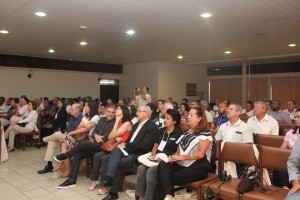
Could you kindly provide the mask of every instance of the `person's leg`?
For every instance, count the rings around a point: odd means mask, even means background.
[[[104,179],[105,181],[105,176],[107,171],[107,167],[110,156],[110,154],[106,154],[108,155],[103,156],[101,159],[100,175],[101,179],[100,182],[102,186],[103,184]]]
[[[81,152],[85,152],[90,154],[92,155],[100,151],[101,151],[100,146],[99,144],[91,142],[87,140],[85,140],[80,142],[68,151],[65,152],[65,154],[68,158],[72,158],[74,154]]]
[[[119,189],[120,181],[121,178],[120,173],[120,169],[128,169],[133,167],[132,155],[127,155],[129,156],[123,157],[121,158],[117,169],[116,172],[115,176],[113,178],[113,186],[110,190],[110,193],[118,193]],[[109,168],[108,169],[109,171]]]
[[[147,200],[152,200],[154,199],[154,195],[156,190],[157,180],[157,171],[158,167],[152,167],[148,169],[146,175],[146,181],[147,181],[145,197],[144,199]]]
[[[6,139],[10,138],[9,137],[9,132],[13,129],[13,125],[10,125],[4,133]]]
[[[83,159],[88,157],[88,154],[85,152],[81,152],[74,154],[71,165],[70,169],[69,180],[71,182],[76,182],[77,180],[78,173],[81,161]]]
[[[111,152],[110,156],[109,161],[108,159],[106,174],[105,178],[104,185],[110,185],[118,170],[119,164],[122,157],[124,157],[124,155],[122,151],[118,148],[116,148]]]
[[[9,133],[9,144],[8,142],[9,149],[13,149],[14,147],[14,143],[15,135],[17,134],[28,133],[32,132],[32,130],[25,127],[21,127],[18,125],[14,125],[10,132]]]
[[[56,132],[55,132],[51,135],[43,138],[43,140],[45,143],[49,143],[49,141],[61,141],[59,140],[65,137],[65,135],[59,131],[58,131]]]
[[[137,172],[137,179],[136,183],[137,182],[135,190],[135,196],[142,197],[144,197],[146,192],[146,179],[147,181],[146,176],[147,170],[149,169],[148,167],[142,164],[138,167]]]
[[[108,154],[107,153],[103,151],[101,151],[99,152],[94,154],[93,161],[93,167],[92,167],[90,180],[95,181],[96,181],[99,179],[101,164],[102,164],[101,160],[102,162],[102,157],[103,157]]]

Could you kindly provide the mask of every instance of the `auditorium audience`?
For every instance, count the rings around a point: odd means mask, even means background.
[[[183,103],[181,103],[180,108],[180,115],[181,119],[185,119],[187,121],[190,109],[188,105],[189,104]]]
[[[252,101],[248,100],[246,103],[246,108],[242,110],[242,114],[247,116],[250,117],[254,116],[254,109],[253,111],[254,106]]]
[[[166,101],[163,105],[163,106],[161,110],[161,114],[162,114],[155,123],[158,127],[159,128],[163,128],[164,126],[164,122],[166,111],[169,109],[173,109],[173,103],[169,102]]]
[[[11,98],[10,105],[8,108],[6,112],[0,113],[0,119],[2,128],[3,127],[8,126],[10,123],[10,118],[12,117],[14,109],[16,108],[18,103],[19,103],[19,99],[17,98]]]
[[[40,97],[36,97],[35,100],[36,106],[37,104],[37,109],[36,110],[38,114],[44,109],[44,106],[42,102],[42,98]]]
[[[157,109],[156,112],[157,118],[159,118],[163,116],[163,112],[162,109],[163,111],[163,106],[165,102],[165,100],[159,99],[156,104],[157,105]]]
[[[128,107],[130,115],[132,125],[136,124],[138,121],[137,114],[136,116],[137,110],[137,108],[133,105],[129,105]]]
[[[215,120],[216,124],[216,128],[219,129],[221,125],[227,122],[228,122],[229,118],[228,120],[227,113],[228,107],[226,103],[222,102],[218,104],[218,106],[217,113],[218,111],[218,116]]]
[[[151,95],[149,93],[149,88],[145,86],[141,88],[141,91],[139,88],[135,88],[133,91],[133,99],[137,101],[138,106],[146,105],[151,102]]]
[[[25,97],[21,97],[19,101],[19,105],[15,108],[13,112],[13,116],[10,119],[10,124],[13,125],[17,123],[18,123],[19,119],[20,121],[22,117],[28,110],[28,107],[29,99],[28,99]]]

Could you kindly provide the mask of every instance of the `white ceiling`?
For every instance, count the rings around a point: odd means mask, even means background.
[[[242,58],[271,58],[278,57],[282,60],[300,58],[300,0],[0,0],[0,29],[6,29],[11,33],[4,35],[0,33],[0,53],[23,55],[108,63],[122,64],[155,61],[159,61],[191,63],[213,63],[238,60]],[[47,13],[47,17],[41,18],[34,15],[35,11],[43,11]],[[207,19],[202,18],[198,15],[204,12],[210,12],[213,16]],[[130,27],[136,31],[135,35],[129,36],[125,33]],[[84,39],[89,45],[83,47],[78,44]],[[79,25],[86,25],[88,30],[84,31],[79,29]],[[48,48],[54,48],[56,52],[52,54],[48,53]],[[289,42],[299,45],[293,48],[288,47]],[[180,53],[184,58],[181,62],[176,58]],[[232,55],[224,55],[224,50],[230,50]]]

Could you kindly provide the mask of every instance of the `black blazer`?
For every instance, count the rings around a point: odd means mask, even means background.
[[[133,127],[129,137],[126,143],[126,147],[125,149],[130,155],[131,153],[133,157],[133,161],[137,161],[137,157],[141,155],[145,154],[151,151],[158,133],[158,127],[150,120],[148,120],[143,126],[138,133],[133,142],[130,142],[131,139],[133,135],[139,124],[140,123],[136,123]]]
[[[64,107],[62,107],[60,111],[57,111],[57,118],[55,119],[53,119],[52,123],[52,127],[54,131],[58,131],[60,129],[61,132],[64,133],[66,129],[66,123],[68,115],[66,111],[66,108]]]

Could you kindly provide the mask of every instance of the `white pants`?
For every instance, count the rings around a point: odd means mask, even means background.
[[[5,138],[9,138],[8,146],[9,148],[13,148],[14,146],[14,142],[15,136],[16,134],[29,133],[33,131],[34,130],[25,127],[21,127],[18,125],[10,125],[8,129],[5,132]]]
[[[63,137],[64,139],[65,135],[59,131],[57,131],[51,135],[43,138],[43,141],[48,144],[44,160],[47,161],[53,161],[54,153],[55,153],[55,149],[60,147],[60,143],[59,142]]]

